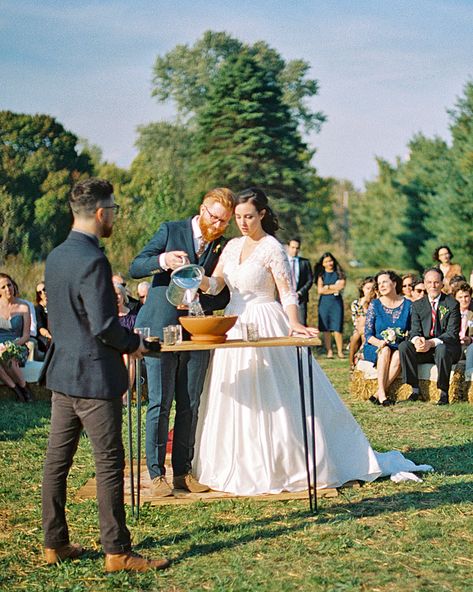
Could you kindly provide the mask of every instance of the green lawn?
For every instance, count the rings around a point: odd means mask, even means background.
[[[91,549],[83,560],[48,568],[43,561],[40,504],[40,486],[43,457],[48,435],[49,405],[41,402],[28,406],[10,402],[0,402],[0,589],[34,591],[167,590],[271,591],[316,590],[339,591],[453,591],[473,589],[473,420],[473,405],[459,404],[445,408],[423,403],[398,405],[388,409],[350,400],[348,393],[348,362],[322,360],[322,365],[360,422],[376,450],[400,449],[416,462],[432,464],[437,472],[426,476],[423,483],[395,484],[387,480],[343,490],[337,498],[321,499],[319,515],[308,516],[306,501],[263,503],[233,500],[179,507],[143,508],[139,524],[129,522],[136,548],[151,556],[168,555],[175,563],[165,572],[132,575],[125,573],[105,575],[98,537],[97,517],[94,501],[74,502],[74,491],[94,473],[88,439],[82,439],[70,479],[70,501],[68,515],[72,538]]]

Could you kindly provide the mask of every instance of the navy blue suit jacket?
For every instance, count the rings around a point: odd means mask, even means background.
[[[139,347],[139,336],[123,328],[119,323],[116,296],[113,288],[111,267],[95,238],[72,230],[67,239],[49,254],[46,264],[45,279],[48,295],[48,321],[53,343],[48,351],[42,373],[42,379],[46,378],[46,385],[49,389],[68,395],[88,398],[109,399],[122,396],[128,386],[128,374],[122,358],[122,353],[131,353]]]
[[[150,327],[152,335],[162,337],[162,330],[165,326],[177,324],[179,316],[187,315],[187,311],[178,310],[175,306],[169,303],[166,297],[166,290],[170,282],[170,276],[173,270],[163,270],[159,264],[159,257],[162,253],[179,250],[188,253],[190,263],[200,264],[205,270],[207,276],[211,275],[216,266],[226,240],[222,237],[210,243],[200,258],[195,255],[192,228],[192,217],[185,220],[163,223],[148,243],[133,261],[130,267],[130,275],[136,279],[153,276],[152,284],[145,303],[138,313],[135,327]],[[215,310],[223,309],[229,303],[229,291],[226,287],[218,296],[210,296],[203,294],[199,294],[200,302],[205,313],[208,314]]]

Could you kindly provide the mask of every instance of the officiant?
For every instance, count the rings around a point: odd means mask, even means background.
[[[153,485],[153,494],[157,496],[171,496],[173,489],[182,489],[195,493],[207,491],[209,487],[198,482],[191,474],[191,464],[194,452],[195,435],[200,397],[209,360],[209,351],[195,351],[191,352],[163,353],[160,358],[146,358],[146,367],[148,379],[148,405],[146,419],[146,454],[147,466]],[[146,300],[137,317],[136,327],[150,327],[152,336],[163,337],[163,327],[178,324],[178,316],[185,314],[167,301],[166,294],[172,272],[186,263],[198,264],[204,268],[206,275],[211,275],[216,266],[225,243],[223,235],[233,215],[235,199],[229,188],[215,188],[205,195],[199,208],[199,214],[184,220],[163,223],[155,234],[131,264],[130,275],[136,279],[152,276],[152,283]],[[173,484],[168,483],[165,472],[165,459],[171,406],[175,398],[176,406],[172,454]],[[226,289],[217,296],[200,295],[200,303],[206,315],[224,308],[229,300],[229,293]]]

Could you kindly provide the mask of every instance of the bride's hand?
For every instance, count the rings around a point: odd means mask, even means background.
[[[319,330],[313,327],[307,327],[300,323],[291,323],[290,327],[291,329],[289,336],[293,336],[294,334],[301,335],[308,337],[317,337],[319,334]]]

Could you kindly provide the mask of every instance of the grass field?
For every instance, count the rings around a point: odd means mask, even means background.
[[[360,591],[468,591],[473,589],[473,406],[466,404],[438,407],[425,403],[405,404],[386,409],[351,400],[348,394],[348,362],[322,360],[322,365],[366,432],[374,447],[381,452],[396,447],[416,462],[432,464],[437,471],[426,476],[423,483],[394,484],[389,479],[345,490],[336,498],[321,499],[319,515],[308,516],[306,501],[264,503],[234,500],[175,507],[143,508],[139,524],[128,519],[135,546],[149,556],[169,556],[175,563],[165,572],[131,575],[124,572],[105,576],[98,532],[95,501],[75,502],[74,493],[94,472],[88,440],[82,439],[70,477],[68,514],[72,540],[81,542],[90,550],[84,559],[52,567],[46,566],[41,555],[42,544],[40,498],[42,463],[47,439],[50,408],[45,402],[27,406],[11,402],[0,402],[0,589],[34,591],[136,591],[147,590],[179,591],[200,590],[237,591],[291,591],[295,590]]]

